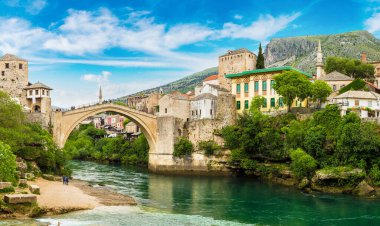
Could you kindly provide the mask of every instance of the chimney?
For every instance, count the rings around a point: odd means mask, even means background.
[[[363,63],[367,63],[367,56],[366,52],[362,52],[361,55],[361,62]]]

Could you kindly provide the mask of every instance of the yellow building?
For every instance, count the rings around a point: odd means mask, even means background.
[[[284,71],[295,71],[299,72],[303,74],[309,78],[313,77],[309,74],[289,66],[283,66],[281,67],[276,67],[264,69],[260,69],[245,71],[240,73],[234,74],[229,74],[224,77],[231,79],[232,88],[231,92],[236,96],[236,108],[238,113],[242,113],[244,110],[249,109],[250,103],[252,99],[256,96],[261,96],[265,98],[265,101],[261,111],[266,112],[272,112],[276,110],[282,111],[286,111],[286,106],[283,102],[283,98],[275,92],[273,88],[274,82],[274,77]],[[307,107],[307,101],[301,102],[296,100],[293,104],[293,106],[300,107]]]

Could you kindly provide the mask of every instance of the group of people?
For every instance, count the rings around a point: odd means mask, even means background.
[[[64,185],[68,185],[69,181],[69,177],[65,176],[63,176],[62,179]]]

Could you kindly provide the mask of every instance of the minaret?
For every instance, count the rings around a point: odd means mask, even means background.
[[[102,90],[100,85],[99,94],[99,104],[102,104],[103,101]]]
[[[321,43],[319,39],[318,44],[317,52],[316,69],[316,73],[317,79],[324,75],[325,75],[323,59],[323,55],[321,47]]]

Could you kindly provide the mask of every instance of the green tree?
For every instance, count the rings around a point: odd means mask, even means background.
[[[264,55],[263,55],[261,43],[260,42],[258,55],[256,63],[256,69],[263,69],[265,68],[265,64],[264,61],[265,63]]]
[[[371,81],[375,79],[374,75],[375,71],[373,65],[369,64],[363,63],[359,60],[337,57],[328,57],[326,61],[326,65],[325,69],[327,73],[329,73],[335,71],[345,74],[356,79],[357,78],[365,79]]]
[[[293,150],[290,153],[290,157],[292,161],[291,164],[291,168],[295,175],[298,179],[302,179],[304,177],[310,177],[317,167],[317,161],[311,156],[302,150],[303,149],[297,148],[299,149]]]
[[[285,71],[275,77],[275,82],[273,87],[277,93],[283,97],[284,102],[288,108],[288,112],[290,111],[292,104],[296,98],[302,101],[310,95],[310,90],[311,82],[302,74],[296,71]]]
[[[250,114],[254,114],[256,111],[260,111],[261,107],[264,105],[264,101],[266,100],[264,97],[260,96],[257,96],[253,97],[251,102],[249,110]]]
[[[190,156],[194,150],[193,145],[189,140],[183,137],[182,137],[177,140],[177,141],[174,145],[174,149],[173,156],[178,157]]]
[[[330,86],[324,81],[320,80],[313,81],[315,82],[311,84],[311,88],[310,93],[311,91],[311,97],[314,102],[317,102],[317,108],[320,109],[322,103],[326,101],[328,96],[332,93],[332,90]]]
[[[11,151],[9,146],[1,142],[0,143],[0,181],[11,182],[15,182],[16,168],[16,157]]]

